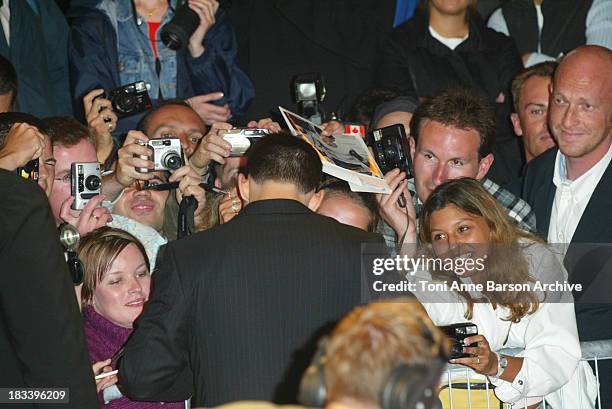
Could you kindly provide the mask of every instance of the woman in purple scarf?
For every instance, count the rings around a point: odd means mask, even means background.
[[[144,304],[148,301],[151,282],[148,259],[144,248],[140,242],[130,234],[118,229],[104,227],[93,231],[82,238],[78,248],[79,257],[84,265],[85,273],[82,289],[82,310],[89,353],[93,366],[94,373],[108,372],[116,369],[116,364],[109,359],[120,350],[133,331],[133,323],[142,312]],[[132,408],[145,409],[156,408],[177,409],[186,407],[183,402],[169,403],[134,402],[123,396],[117,386],[118,377],[113,375],[96,380],[99,397],[103,408],[116,409],[127,409]]]

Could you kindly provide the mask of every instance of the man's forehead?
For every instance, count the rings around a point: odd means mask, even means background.
[[[204,130],[206,126],[197,113],[192,108],[180,105],[168,105],[157,109],[151,116],[149,119],[149,130],[154,132],[163,127],[186,128],[192,128],[196,130]]]
[[[461,156],[466,153],[475,152],[477,155],[480,145],[480,137],[478,132],[473,129],[463,129],[450,125],[445,125],[435,121],[427,120],[423,125],[419,133],[417,145],[419,149],[424,149],[445,154],[445,156]]]
[[[69,146],[63,145],[53,145],[53,153],[58,162],[58,167],[70,167],[70,164],[76,162],[97,162],[97,158],[95,146],[87,139],[82,139],[77,144]]]

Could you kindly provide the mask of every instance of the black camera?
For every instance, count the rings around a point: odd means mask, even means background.
[[[396,124],[390,126],[373,130],[368,136],[369,145],[372,147],[375,159],[383,174],[397,168],[406,173],[408,179],[412,176],[412,166],[409,148],[405,131],[404,126],[400,124]]]
[[[101,175],[99,163],[95,162],[91,163],[71,163],[71,195],[75,198],[71,208],[75,210],[82,210],[88,201],[101,193]]]
[[[28,162],[22,167],[16,169],[15,172],[23,178],[37,182],[39,178],[39,159],[35,159]]]
[[[164,44],[169,48],[176,51],[183,49],[188,43],[191,36],[200,24],[199,16],[192,10],[188,6],[188,2],[183,2],[181,5],[177,5],[174,17],[163,27],[160,36]]]
[[[113,109],[119,118],[121,118],[137,114],[152,108],[152,104],[144,81],[139,81],[111,90],[108,95],[108,99],[111,101]]]
[[[478,334],[478,328],[476,324],[470,323],[461,323],[457,324],[454,324],[447,326],[438,327],[452,340],[452,346],[449,359],[455,359],[467,357],[471,357],[473,355],[463,352],[463,347],[475,347],[479,345],[477,343],[465,344],[464,340],[467,338]]]
[[[179,169],[183,164],[181,143],[179,139],[175,138],[161,138],[159,139],[153,139],[149,140],[148,144],[142,142],[141,145],[148,146],[152,149],[153,153],[151,157],[140,155],[140,158],[153,161],[155,165],[154,171],[164,171],[162,170],[173,171]],[[150,170],[146,168],[137,168],[138,172],[145,173]]]

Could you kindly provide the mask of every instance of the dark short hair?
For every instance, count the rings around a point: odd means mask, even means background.
[[[41,132],[48,135],[49,133],[48,125],[45,120],[39,118],[30,114],[21,112],[6,112],[4,113],[0,113],[0,148],[4,147],[5,140],[14,124],[19,123],[26,123],[36,127]]]
[[[0,95],[5,95],[11,93],[11,105],[16,97],[18,88],[17,75],[14,67],[10,61],[4,57],[0,55]]]
[[[474,130],[479,134],[480,140],[479,154],[481,158],[489,154],[495,139],[496,129],[496,116],[489,102],[481,95],[470,89],[456,87],[448,89],[419,105],[414,114],[411,123],[411,135],[418,143],[419,133],[426,121],[434,121],[443,125],[465,130]]]
[[[185,107],[193,111],[193,108],[185,100],[179,99],[169,99],[160,101],[156,106],[148,111],[147,112],[139,123],[137,129],[142,132],[146,134],[148,129],[151,118],[156,112],[165,107],[170,106],[180,106]]]
[[[379,220],[379,207],[374,194],[373,193],[359,192],[355,192],[351,190],[348,182],[330,177],[321,184],[320,189],[326,191],[325,195],[344,197],[352,201],[361,207],[367,210],[370,215],[370,220],[368,224],[367,231],[374,232]]]
[[[555,61],[546,61],[525,69],[520,72],[516,76],[512,82],[511,88],[514,112],[519,113],[519,108],[520,96],[522,92],[525,82],[534,76],[545,77],[553,77],[555,71],[559,63]]]
[[[317,190],[322,178],[322,164],[314,148],[307,142],[286,132],[268,134],[256,142],[249,150],[247,154],[247,164],[244,172],[257,183],[261,184],[267,181],[271,181],[294,184],[302,194]]]
[[[49,134],[53,146],[61,146],[70,147],[78,144],[81,140],[86,139],[95,145],[95,139],[88,128],[72,117],[62,116],[64,117],[46,117],[45,120],[49,127]]]

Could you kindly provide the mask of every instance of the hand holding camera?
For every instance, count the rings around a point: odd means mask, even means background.
[[[112,131],[116,129],[118,118],[113,109],[111,101],[105,97],[105,92],[101,89],[95,89],[86,94],[83,100],[84,110],[88,126],[91,129],[96,141],[96,150],[99,163],[104,163],[112,151],[113,146]]]
[[[205,36],[209,29],[215,24],[216,20],[215,15],[219,5],[218,1],[214,0],[189,0],[188,3],[189,8],[196,13],[199,18],[199,24],[189,39],[189,43],[188,47],[192,57],[196,58],[202,55],[204,51],[204,48],[202,44]]]
[[[150,148],[147,144],[150,140],[145,134],[139,131],[129,131],[123,145],[118,151],[118,159],[114,177],[122,187],[128,187],[132,185],[135,180],[150,180],[154,174],[137,171],[137,168],[142,169],[155,170],[155,163],[149,159],[152,153]]]
[[[42,155],[44,149],[46,146],[45,136],[33,126],[26,123],[16,123],[11,128],[6,138],[4,146],[0,152],[0,168],[12,171],[25,166],[32,160],[38,162],[38,158]]]
[[[181,203],[184,197],[193,196],[197,201],[198,205],[194,213],[195,224],[197,225],[202,223],[202,215],[206,201],[205,192],[204,188],[200,186],[202,178],[194,169],[187,165],[185,165],[173,172],[168,179],[169,182],[179,182],[178,188],[176,190],[176,197],[178,202]]]
[[[60,219],[75,226],[80,235],[82,236],[100,227],[104,226],[112,220],[112,217],[108,209],[101,207],[101,203],[106,198],[102,195],[97,195],[86,203],[82,210],[77,210],[73,209],[73,204],[76,199],[72,196],[70,197],[62,204],[60,212]]]
[[[219,135],[220,130],[232,130],[232,125],[227,123],[219,122],[213,124],[208,134],[203,137],[197,149],[190,158],[190,164],[197,171],[201,171],[209,165],[211,161],[214,161],[221,164],[225,164],[225,158],[230,156],[232,145]]]
[[[463,340],[465,347],[462,349],[464,357],[460,358],[451,359],[450,363],[465,365],[473,369],[478,373],[488,376],[495,376],[498,372],[498,359],[496,354],[491,351],[488,341],[483,335],[473,335]]]
[[[406,174],[397,168],[388,172],[384,177],[386,182],[392,190],[392,194],[377,194],[376,198],[379,205],[379,212],[384,221],[391,226],[396,234],[399,241],[404,235],[402,243],[416,243],[416,228],[417,218],[411,194],[406,185]],[[400,206],[399,199],[405,204],[404,208]],[[404,199],[401,199],[402,195]]]

